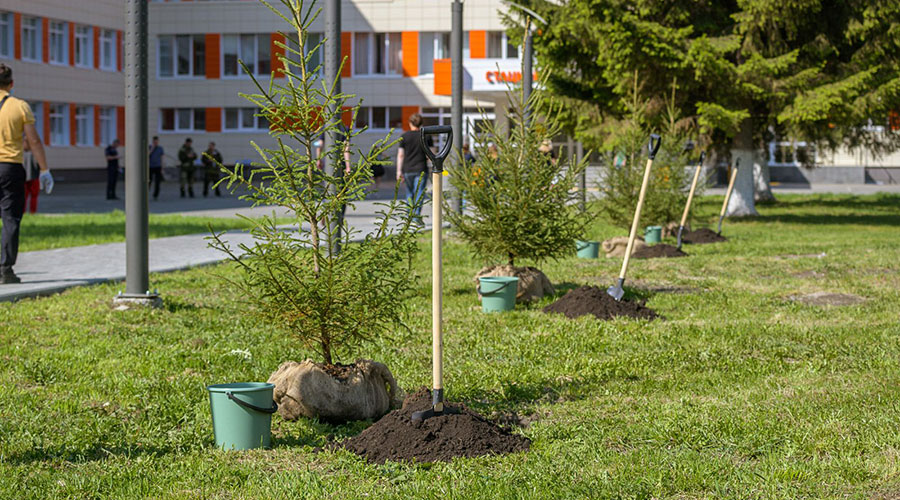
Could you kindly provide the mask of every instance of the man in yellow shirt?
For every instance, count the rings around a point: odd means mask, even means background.
[[[48,168],[43,144],[35,126],[35,120],[29,105],[24,101],[11,96],[9,91],[13,88],[12,70],[4,64],[0,63],[0,218],[2,218],[2,231],[0,231],[0,284],[18,283],[22,281],[12,272],[18,255],[19,229],[25,206],[25,180],[26,174],[23,166],[24,154],[24,137],[28,139],[34,157],[40,168],[40,184],[49,192],[52,188],[53,181]]]

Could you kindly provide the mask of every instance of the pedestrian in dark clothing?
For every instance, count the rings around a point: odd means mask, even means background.
[[[207,149],[201,159],[204,166],[204,181],[203,196],[207,197],[210,184],[215,185],[214,189],[216,197],[221,196],[219,186],[216,184],[219,179],[219,166],[223,160],[222,156],[216,148],[215,142],[210,142]]]
[[[192,140],[188,137],[179,151],[178,156],[180,164],[180,194],[182,198],[185,197],[185,191],[186,187],[189,197],[193,198],[194,194],[192,186],[193,178],[195,170],[195,161],[197,156],[192,147]]]
[[[107,162],[107,176],[106,199],[109,200],[117,200],[116,192],[116,186],[119,174],[119,159],[120,157],[117,148],[119,147],[120,143],[118,139],[114,139],[112,143],[106,148],[105,155]]]
[[[409,117],[410,130],[402,134],[397,156],[397,182],[403,180],[406,190],[406,199],[408,204],[414,208],[414,212],[417,217],[421,216],[421,211],[425,195],[428,176],[424,175],[427,167],[425,150],[422,144],[419,130],[422,125],[423,120],[420,114],[416,113]]]
[[[11,284],[20,283],[21,279],[13,273],[13,267],[16,263],[18,253],[20,224],[25,208],[25,183],[26,173],[23,166],[24,156],[24,139],[27,138],[40,169],[39,182],[49,193],[53,185],[52,177],[49,171],[42,142],[35,126],[35,119],[29,105],[24,101],[9,95],[13,85],[12,70],[4,64],[0,63],[0,218],[2,218],[2,230],[0,230],[0,284]]]
[[[164,148],[159,145],[159,140],[157,136],[152,137],[152,143],[149,147],[149,182],[151,187],[153,187],[153,198],[154,200],[158,199],[160,188],[160,184],[162,180],[162,160],[164,153]]]

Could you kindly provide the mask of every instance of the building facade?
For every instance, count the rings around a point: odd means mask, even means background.
[[[242,61],[264,86],[281,67],[279,44],[291,40],[290,27],[278,16],[255,0],[150,0],[149,129],[167,150],[166,166],[174,166],[176,153],[185,138],[192,137],[195,149],[204,149],[209,141],[216,142],[227,164],[258,159],[249,142],[271,146],[267,123],[240,93],[255,93],[253,82],[237,61]],[[102,149],[115,138],[124,139],[123,50],[124,0],[7,0],[0,4],[0,60],[14,68],[15,95],[31,102],[53,169],[62,180],[101,179],[105,163]],[[361,149],[390,133],[398,137],[412,113],[422,113],[427,124],[450,124],[450,0],[343,0],[341,50],[346,59],[342,74],[342,91],[356,96],[362,107],[351,126],[369,128],[355,142]],[[520,80],[520,45],[507,39],[499,13],[504,7],[500,0],[465,0],[464,9],[465,125],[469,133],[482,117],[504,121],[506,85]],[[863,150],[818,154],[801,143],[783,142],[770,144],[769,161],[776,181],[900,182],[900,154],[876,159]],[[311,27],[311,44],[321,41],[325,17],[321,14]],[[811,170],[801,167],[803,154],[815,156],[815,163],[823,167]]]

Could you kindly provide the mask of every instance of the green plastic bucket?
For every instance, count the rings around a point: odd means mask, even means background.
[[[590,259],[594,259],[598,258],[599,252],[599,248],[600,244],[596,241],[588,241],[576,240],[577,257],[581,258]]]
[[[495,277],[483,277],[479,279],[479,292],[482,297],[482,308],[483,312],[496,312],[509,311],[514,309],[516,300],[518,281],[518,277],[512,277],[499,276]]]
[[[649,244],[654,243],[658,243],[661,241],[662,227],[660,226],[647,226],[645,230],[645,242]]]
[[[271,432],[271,416],[277,409],[277,405],[273,400],[274,385],[270,383],[262,383],[250,382],[212,385],[208,386],[216,446],[228,450],[244,450],[270,446]]]

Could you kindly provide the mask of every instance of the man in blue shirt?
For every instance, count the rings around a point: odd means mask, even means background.
[[[106,200],[117,200],[115,190],[118,179],[119,167],[119,154],[117,149],[120,144],[119,139],[114,139],[112,143],[105,149],[105,154],[107,162],[107,179]]]
[[[153,198],[154,200],[158,199],[160,188],[160,184],[162,180],[162,160],[164,153],[164,148],[159,145],[159,140],[157,136],[152,137],[152,143],[149,147],[149,180],[150,184],[153,188]]]

